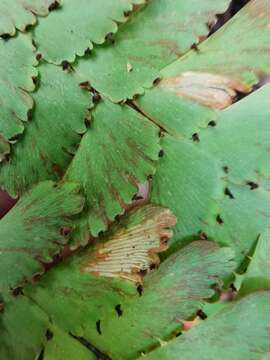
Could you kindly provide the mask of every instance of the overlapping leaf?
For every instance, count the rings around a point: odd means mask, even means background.
[[[18,134],[22,133],[24,127],[22,121],[27,121],[27,117],[29,110],[31,110],[33,106],[33,101],[28,92],[30,92],[34,90],[33,78],[37,76],[37,70],[33,67],[36,63],[33,46],[30,37],[25,34],[19,34],[17,37],[9,41],[0,38],[0,51],[1,55],[0,62],[0,136],[6,140],[16,137]],[[0,157],[7,151],[7,146],[1,146],[0,150],[2,150]],[[4,139],[0,142],[5,144]]]
[[[50,8],[54,7],[57,2],[54,0],[11,0],[13,1],[5,0],[1,0],[0,7],[0,36],[8,35],[15,36],[17,28],[21,31],[26,31],[27,27],[36,23],[37,20],[36,15],[43,16],[48,15]]]
[[[55,180],[60,178],[70,162],[78,144],[80,143],[82,133],[86,131],[84,120],[89,118],[89,112],[86,108],[90,108],[92,103],[90,95],[87,91],[79,88],[78,81],[75,73],[66,73],[60,68],[53,65],[43,64],[39,69],[40,76],[38,89],[33,95],[35,102],[35,107],[32,120],[26,127],[25,132],[19,142],[13,146],[10,161],[3,164],[0,170],[1,178],[0,183],[13,195],[21,194],[30,187],[40,181],[50,179]]]
[[[159,87],[173,91],[177,94],[214,108],[223,108],[231,104],[232,100],[238,92],[248,92],[252,90],[252,86],[259,81],[259,77],[270,72],[270,63],[269,42],[270,30],[269,26],[270,14],[269,4],[267,0],[256,0],[250,2],[223,27],[199,46],[197,51],[193,50],[181,59],[161,71],[164,78]]]
[[[269,42],[270,30],[268,25],[270,20],[270,12],[268,0],[255,0],[248,4],[224,26],[197,47],[198,49],[191,50],[183,57],[161,70],[162,80],[156,88],[146,92],[144,96],[136,99],[136,104],[142,112],[146,114],[163,128],[171,134],[182,136],[190,136],[206,126],[210,122],[215,120],[216,115],[211,109],[222,109],[230,105],[239,92],[247,93],[252,90],[253,85],[257,84],[261,77],[270,72],[270,63]],[[206,110],[205,106],[211,108]]]
[[[184,249],[163,263],[157,271],[145,277],[144,282],[144,290],[141,296],[137,295],[133,286],[124,281],[96,277],[84,272],[82,267],[89,253],[83,255],[47,274],[39,286],[25,291],[44,312],[50,315],[51,322],[48,327],[47,321],[42,320],[40,325],[36,325],[37,320],[33,318],[31,307],[23,312],[27,316],[32,319],[34,327],[43,328],[43,333],[49,328],[52,333],[55,328],[57,337],[60,333],[68,339],[68,334],[81,338],[96,350],[114,359],[126,359],[138,357],[142,351],[148,351],[154,346],[158,346],[160,340],[165,338],[180,330],[184,319],[193,315],[202,304],[204,299],[211,297],[214,292],[211,288],[214,284],[219,284],[222,277],[227,275],[233,270],[232,254],[229,249],[219,249],[214,243],[206,242],[197,242]],[[8,305],[3,315],[4,330],[8,327],[11,341],[2,336],[2,342],[11,354],[23,347],[20,353],[24,355],[29,331],[25,336],[18,331],[22,319],[16,319],[17,330],[10,318],[10,313],[14,304]],[[45,338],[40,336],[41,340],[32,342],[39,345]],[[9,345],[16,341],[17,345],[14,349]],[[132,346],[125,346],[128,342]],[[22,360],[27,359],[21,355]],[[17,300],[22,301],[21,296]]]
[[[269,144],[270,128],[269,121],[270,111],[269,107],[270,85],[267,84],[249,96],[245,98],[224,111],[220,115],[217,122],[217,126],[208,128],[200,133],[200,143],[197,145],[207,152],[214,154],[216,158],[220,159],[222,167],[226,167],[228,180],[238,184],[243,184],[254,188],[261,178],[270,177],[270,164],[268,154]]]
[[[199,233],[202,228],[203,221],[214,215],[217,211],[216,199],[222,198],[222,186],[221,181],[222,171],[219,167],[214,157],[199,149],[194,143],[183,140],[177,140],[166,135],[161,142],[164,154],[157,167],[157,172],[153,180],[151,198],[151,202],[165,206],[169,206],[177,216],[178,221],[175,229],[174,236],[175,241],[183,240]]]
[[[123,213],[125,204],[129,204],[136,193],[138,184],[143,182],[155,172],[155,164],[160,150],[159,141],[159,128],[129,107],[114,104],[104,101],[97,105],[93,112],[93,124],[82,140],[79,148],[66,174],[65,179],[80,183],[84,191],[88,209],[86,226],[94,236],[107,228],[109,222],[114,220],[116,215]]]
[[[93,43],[100,44],[104,42],[107,34],[115,33],[118,27],[116,22],[121,23],[127,21],[127,17],[124,12],[131,12],[134,5],[143,4],[145,0],[104,0],[94,1],[82,0],[78,1],[68,0],[62,0],[62,7],[53,13],[47,19],[40,19],[40,25],[35,29],[34,36],[35,40],[38,46],[39,51],[47,61],[59,64],[63,61],[73,62],[76,55],[83,56],[86,50],[93,48]]]
[[[259,187],[257,181],[260,177],[269,176],[268,146],[269,132],[269,116],[266,103],[269,96],[270,85],[266,86],[221,113],[217,120],[216,126],[210,126],[206,129],[201,131],[195,141],[190,141],[165,137],[161,144],[164,149],[164,156],[159,163],[153,183],[151,200],[155,203],[170,207],[177,216],[178,220],[176,231],[176,240],[183,242],[189,237],[195,235],[199,232],[204,238],[208,236],[219,242],[233,247],[236,251],[240,262],[249,251],[254,242],[269,223],[269,213],[270,195],[268,191]],[[192,191],[189,190],[192,183]]]
[[[0,222],[0,272],[4,275],[0,277],[0,290],[8,290],[22,284],[24,280],[43,270],[40,261],[51,261],[53,255],[62,248],[67,243],[68,239],[64,234],[68,230],[72,229],[72,222],[67,218],[81,211],[83,203],[82,197],[78,195],[78,187],[73,184],[67,183],[61,186],[57,186],[52,182],[43,182],[22,197],[16,205]]]
[[[152,83],[159,75],[159,71],[185,53],[193,43],[198,42],[199,37],[207,36],[209,30],[206,24],[215,21],[215,14],[224,12],[229,4],[229,0],[218,0],[214,2],[210,0],[192,0],[187,3],[180,0],[158,0],[149,2],[145,8],[134,15],[130,21],[122,27],[115,37],[113,45],[106,45],[96,49],[91,56],[81,59],[78,65],[78,70],[86,80],[90,81],[92,86],[115,102],[131,97],[139,93],[143,93],[145,87],[150,87]]]
[[[147,356],[142,358],[148,360],[152,359],[173,360],[178,360],[180,356],[185,358],[191,356],[195,360],[213,360],[218,358],[225,359],[240,360],[247,359],[251,360],[268,359],[270,354],[269,331],[270,296],[269,292],[258,292],[228,306],[215,315],[196,326],[185,334],[152,352]]]
[[[242,275],[242,284],[239,295],[242,296],[248,293],[263,289],[270,289],[270,269],[269,265],[270,259],[269,260],[270,250],[270,238],[269,229],[267,229],[259,238],[255,248],[254,252],[251,256],[250,261],[246,273]]]
[[[270,14],[267,0],[254,0],[221,30],[176,62],[190,47],[209,33],[205,23],[213,21],[215,14],[226,10],[229,0],[152,1],[139,9],[116,33],[117,23],[126,21],[133,4],[142,4],[141,0],[129,0],[92,2],[63,0],[62,7],[40,22],[33,32],[39,51],[46,60],[60,64],[63,60],[74,61],[76,55],[82,56],[96,44],[107,42],[70,66],[64,61],[65,70],[42,61],[38,89],[34,94],[35,106],[32,122],[25,125],[25,132],[11,150],[10,159],[5,158],[10,149],[7,140],[14,140],[24,129],[21,120],[26,120],[33,103],[28,93],[35,88],[31,78],[37,76],[32,45],[29,38],[22,34],[0,45],[5,50],[0,83],[2,118],[0,132],[0,159],[6,160],[1,169],[1,181],[12,194],[23,194],[28,188],[44,179],[63,179],[64,184],[55,187],[49,182],[39,184],[30,194],[23,197],[18,204],[0,223],[0,238],[1,272],[7,274],[0,282],[0,289],[4,290],[15,287],[42,270],[40,261],[50,261],[52,256],[68,242],[64,235],[75,224],[74,245],[89,241],[89,233],[96,236],[124,211],[137,191],[138,184],[153,176],[158,165],[152,184],[151,202],[173,209],[178,219],[171,253],[198,235],[203,240],[188,245],[165,260],[157,271],[144,275],[159,264],[158,252],[165,250],[175,219],[169,210],[151,206],[146,206],[132,213],[86,249],[47,273],[38,285],[26,287],[23,294],[14,298],[4,295],[4,310],[0,318],[0,359],[28,360],[42,357],[46,360],[101,358],[124,359],[136,358],[169,340],[182,329],[184,320],[194,316],[199,308],[214,294],[213,287],[220,286],[222,277],[228,277],[234,268],[232,251],[205,240],[209,239],[235,248],[238,265],[269,223],[270,195],[267,186],[269,175],[268,148],[269,86],[222,112],[215,111],[231,104],[238,92],[248,92],[270,68],[268,48]],[[233,359],[249,358],[253,360],[270,356],[267,320],[269,293],[261,293],[232,304],[190,332],[148,356],[154,358],[175,358],[191,356],[210,359],[229,355]],[[266,263],[267,236],[260,239],[244,281],[243,293],[268,286],[267,271],[262,277],[262,266]],[[150,119],[144,117],[127,105],[114,104],[104,98],[117,102],[143,92],[161,74],[163,78],[158,86],[136,100],[136,107]],[[70,224],[68,217],[81,211],[82,199],[76,192],[77,186],[64,181],[75,181],[82,189],[86,198],[85,212]],[[95,101],[99,96],[90,86],[101,92],[101,103],[96,105],[89,130],[91,99],[87,89],[93,91]],[[47,12],[41,0],[34,5],[41,16]],[[16,49],[18,58],[11,58]],[[137,292],[134,281],[140,284]],[[254,276],[261,281],[254,284]]]

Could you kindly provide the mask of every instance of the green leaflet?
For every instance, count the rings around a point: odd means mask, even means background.
[[[249,3],[224,26],[198,46],[198,50],[192,50],[178,60],[161,70],[162,81],[153,89],[147,90],[144,95],[134,100],[138,108],[150,118],[171,134],[175,136],[189,136],[200,131],[201,128],[205,128],[210,121],[214,121],[216,117],[215,113],[211,108],[221,109],[229,106],[237,95],[237,91],[244,92],[249,92],[263,74],[269,73],[270,69],[269,37],[270,31],[268,24],[270,20],[270,11],[267,0],[256,0]]]
[[[207,236],[222,244],[227,244],[235,249],[238,262],[240,263],[258,237],[269,223],[269,207],[270,201],[269,192],[261,188],[257,188],[257,181],[264,176],[269,176],[268,161],[269,117],[267,104],[270,86],[266,86],[224,111],[220,112],[214,127],[210,126],[199,133],[193,142],[181,139],[174,139],[168,136],[163,139],[161,145],[164,150],[164,156],[158,164],[156,175],[153,181],[151,201],[157,204],[168,207],[175,213],[178,219],[174,238],[177,244],[181,244],[200,232],[203,237]]]
[[[252,86],[259,81],[259,76],[268,74],[270,70],[270,63],[269,42],[270,30],[269,26],[270,16],[269,0],[255,0],[250,2],[226,24],[213,35],[199,45],[198,51],[191,51],[182,58],[162,70],[161,74],[164,79],[159,85],[162,88],[168,89],[179,95],[199,102],[214,108],[223,108],[231,104],[232,100],[236,95],[237,91],[244,92],[248,92],[252,90]]]
[[[83,120],[90,117],[87,108],[91,108],[92,102],[90,95],[86,90],[80,89],[78,83],[79,81],[75,73],[66,73],[59,67],[47,64],[43,64],[39,69],[40,77],[38,90],[33,95],[35,102],[32,121],[26,126],[24,134],[18,142],[13,146],[10,161],[4,163],[0,169],[1,178],[0,183],[14,196],[24,193],[27,189],[40,181],[50,179],[55,180],[61,177],[72,158],[81,139],[81,134],[87,131]]]
[[[221,165],[228,168],[228,173],[226,177],[228,180],[238,184],[242,184],[248,187],[248,183],[252,182],[257,183],[262,178],[270,176],[270,164],[268,155],[270,130],[269,120],[270,114],[269,103],[270,89],[270,85],[268,84],[263,87],[224,111],[218,116],[217,126],[208,128],[200,133],[200,143],[198,144],[203,150],[212,154],[221,161]]]
[[[139,97],[133,101],[137,108],[150,119],[163,129],[163,131],[168,133],[172,136],[178,138],[191,138],[193,134],[199,133],[201,129],[207,127],[208,124],[216,120],[218,116],[216,111],[200,104],[177,95],[171,91],[161,88],[157,86],[145,92],[144,96]]]
[[[218,204],[219,209],[214,216],[205,223],[202,227],[202,231],[204,231],[208,237],[213,239],[221,244],[225,244],[232,247],[235,251],[238,262],[240,265],[247,254],[248,254],[255,243],[258,237],[269,225],[269,217],[270,213],[269,208],[270,200],[270,196],[269,192],[263,189],[251,190],[248,188],[231,184],[229,187],[230,193],[235,197],[225,196]]]
[[[270,289],[270,269],[269,265],[270,259],[269,260],[270,248],[270,244],[269,237],[270,239],[269,229],[267,229],[259,238],[255,248],[254,252],[251,257],[247,270],[242,276],[242,282],[240,291],[238,296],[242,296],[248,293],[263,289]]]
[[[52,324],[48,315],[41,310],[38,305],[34,304],[29,298],[22,296],[15,298],[5,296],[5,303],[4,310],[0,318],[0,352],[1,360],[18,359],[22,360],[37,359],[42,352],[45,360],[72,360],[76,359],[81,360],[96,360],[95,356],[70,335]],[[46,344],[45,350],[43,349]]]
[[[221,182],[222,171],[218,166],[217,162],[214,157],[199,149],[194,143],[183,140],[177,140],[169,136],[165,136],[161,142],[164,154],[157,166],[157,171],[152,183],[151,200],[153,203],[170,208],[177,216],[178,221],[176,225],[173,239],[174,243],[190,241],[190,237],[196,235],[201,231],[205,221],[213,216],[217,211],[216,199],[222,198],[222,180]]]
[[[0,272],[5,275],[0,277],[0,290],[5,291],[23,284],[25,280],[30,278],[35,274],[43,272],[43,268],[40,262],[50,262],[52,258],[68,241],[68,236],[65,236],[65,232],[72,228],[72,223],[68,218],[72,215],[79,213],[82,209],[83,203],[82,197],[78,195],[78,187],[70,182],[60,186],[55,186],[54,182],[43,182],[24,195],[15,206],[0,222]]]
[[[98,44],[102,44],[105,40],[105,36],[110,33],[115,33],[118,28],[117,23],[125,22],[127,18],[123,13],[131,11],[134,5],[139,4],[143,4],[145,0],[101,0],[97,1],[81,0],[77,1],[69,0],[63,0],[61,8],[51,14],[51,16],[45,19],[40,19],[39,25],[34,31],[34,37],[38,46],[38,50],[47,61],[59,64],[63,61],[74,62],[76,55],[83,56],[86,50],[93,48],[93,43]]]
[[[46,274],[39,286],[26,289],[25,294],[51,317],[50,331],[57,327],[56,335],[69,333],[84,338],[100,351],[114,359],[131,359],[139,356],[142,351],[148,351],[154,346],[158,346],[160,340],[165,339],[181,329],[183,320],[194,315],[202,305],[205,299],[210,298],[214,293],[212,286],[220,283],[221,279],[229,274],[233,269],[232,252],[228,249],[220,249],[212,242],[195,242],[162,263],[159,269],[144,278],[144,289],[142,295],[136,294],[135,288],[125,281],[98,277],[83,272],[81,267],[89,255],[89,250]],[[11,340],[2,339],[2,343],[11,351],[24,351],[29,333],[24,334],[15,329],[10,331]],[[8,307],[3,313],[4,331],[7,322],[10,328],[14,326],[12,321],[5,321],[9,315]],[[31,318],[33,310],[30,306],[28,311],[22,312]],[[18,342],[15,350],[9,346],[14,340]],[[9,307],[16,306],[16,300],[22,301],[20,295]],[[33,326],[41,327],[33,319]],[[21,320],[15,322],[19,328]],[[45,347],[45,355],[47,346],[53,346],[48,343]],[[45,331],[46,322],[43,326]],[[25,359],[22,355],[21,360]]]
[[[148,360],[152,359],[173,360],[177,360],[181,357],[186,358],[191,356],[193,360],[212,360],[221,359],[244,360],[244,359],[255,360],[268,359],[270,354],[269,331],[270,296],[269,292],[258,292],[239,301],[233,303],[213,316],[196,326],[183,335],[152,352],[147,356],[142,358]]]
[[[1,55],[0,62],[0,135],[7,140],[12,138],[23,132],[24,127],[21,121],[27,121],[28,111],[32,109],[33,105],[33,101],[31,97],[28,93],[34,90],[34,84],[32,78],[37,77],[37,71],[34,67],[36,64],[36,60],[34,54],[34,49],[30,37],[24,34],[19,34],[17,37],[11,40],[5,40],[0,38],[0,51]],[[7,151],[6,147],[3,149],[2,145],[0,149],[2,151],[0,157]]]
[[[37,15],[42,16],[48,15],[50,7],[51,7],[55,4],[55,0],[11,0],[13,1],[5,0],[1,0],[0,7],[0,36],[4,35],[8,35],[15,36],[17,28],[21,31],[26,31],[29,25],[35,25],[37,20],[36,17]]]
[[[91,127],[82,139],[80,146],[65,176],[66,180],[81,183],[86,199],[88,222],[86,230],[90,230],[92,235],[97,236],[100,231],[106,230],[107,226],[118,215],[124,212],[124,205],[132,202],[132,198],[137,192],[138,183],[143,183],[149,176],[154,174],[160,148],[159,143],[159,128],[129,107],[113,104],[108,101],[103,101],[93,109],[93,123]]]
[[[94,50],[93,54],[80,60],[77,67],[83,78],[90,81],[92,86],[115,102],[132,97],[136,94],[144,93],[144,87],[151,87],[153,82],[159,75],[159,70],[174,61],[186,52],[192,44],[198,42],[198,37],[207,35],[209,30],[206,24],[213,21],[216,13],[223,13],[229,4],[229,0],[194,0],[186,2],[179,0],[157,0],[149,1],[145,8],[134,15],[121,29],[114,38],[115,42],[113,45],[105,45]]]
[[[269,334],[269,293],[262,291],[244,298],[247,293],[269,287],[268,255],[270,206],[269,179],[269,85],[231,106],[240,93],[248,93],[270,69],[269,40],[270,7],[267,0],[253,0],[221,29],[206,39],[209,31],[206,23],[213,22],[216,14],[226,10],[230,0],[87,0],[61,0],[61,6],[48,17],[38,18],[39,23],[31,32],[37,52],[31,43],[31,38],[21,32],[7,40],[18,29],[26,31],[27,24],[34,24],[38,15],[46,15],[54,3],[50,0],[0,0],[0,35],[5,35],[0,41],[0,184],[12,194],[21,196],[19,202],[0,222],[0,360],[73,360],[100,359],[124,360],[140,358],[142,354],[155,359],[204,359],[259,360],[270,357]],[[213,303],[219,293],[223,293],[222,279],[231,279],[236,265],[241,273],[236,279],[240,301]],[[139,188],[146,183],[150,186],[150,203],[131,210]],[[210,316],[185,334],[187,322],[194,319],[201,308]],[[161,264],[158,254],[166,250],[173,233],[172,243]],[[242,272],[253,249],[253,256],[246,272]],[[66,260],[64,255],[71,255],[68,246],[78,249]],[[58,253],[62,263],[50,263]],[[53,267],[44,274],[44,262]],[[78,191],[85,195],[86,205],[81,213],[84,202]],[[83,250],[77,248],[90,242]]]
[[[4,311],[3,309],[0,315],[0,352],[1,360],[8,360],[12,359],[17,360],[33,360],[37,358],[40,353],[43,346],[46,342],[46,332],[50,327],[49,317],[35,304],[31,300],[24,296],[20,296],[16,298],[11,296],[5,296],[4,301],[5,299]]]

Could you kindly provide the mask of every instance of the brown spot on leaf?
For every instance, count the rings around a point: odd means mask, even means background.
[[[251,190],[254,190],[258,188],[260,186],[258,184],[252,181],[247,181],[247,185],[249,186]]]
[[[132,211],[127,218],[128,222],[118,228],[106,237],[104,242],[97,245],[94,251],[83,266],[83,271],[91,273],[95,275],[110,277],[121,277],[141,284],[143,276],[154,266],[158,265],[160,260],[157,254],[167,249],[167,244],[172,235],[170,228],[176,223],[176,219],[170,210],[150,205],[146,205],[138,210]]]
[[[237,95],[237,92],[246,93],[250,92],[252,88],[239,81],[215,74],[198,72],[185,72],[178,76],[165,79],[160,82],[159,86],[163,88],[168,89],[176,93],[176,95],[181,96],[212,108],[219,109],[223,109],[231,105],[234,99]]]

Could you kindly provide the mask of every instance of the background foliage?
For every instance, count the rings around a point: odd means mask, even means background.
[[[243,1],[239,13],[229,0],[101,0],[97,1],[47,0],[1,0],[0,8],[0,186],[18,202],[0,221],[0,360],[147,359],[178,359],[185,356],[194,359],[267,359],[270,354],[269,331],[269,240],[270,197],[269,190],[270,166],[269,151],[270,85],[265,83],[270,70],[270,5],[268,0]],[[228,21],[230,11],[234,16]]]

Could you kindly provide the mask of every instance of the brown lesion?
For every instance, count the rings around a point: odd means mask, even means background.
[[[141,283],[145,274],[159,265],[160,261],[158,253],[165,251],[168,247],[168,242],[172,235],[171,227],[176,224],[176,218],[170,210],[150,205],[147,205],[140,209],[132,211],[130,215],[135,214],[140,211],[143,215],[138,222],[131,223],[126,226],[121,226],[113,233],[106,238],[107,241],[98,244],[95,249],[83,264],[82,271],[90,273],[97,276],[114,277],[119,277],[127,279],[137,283]]]
[[[178,96],[184,97],[190,100],[195,101],[203,105],[216,109],[223,109],[231,105],[239,92],[242,93],[249,93],[253,88],[241,82],[221,75],[210,73],[189,71],[191,72],[185,72],[178,76],[168,78],[163,80],[159,83],[159,87],[172,91]]]

